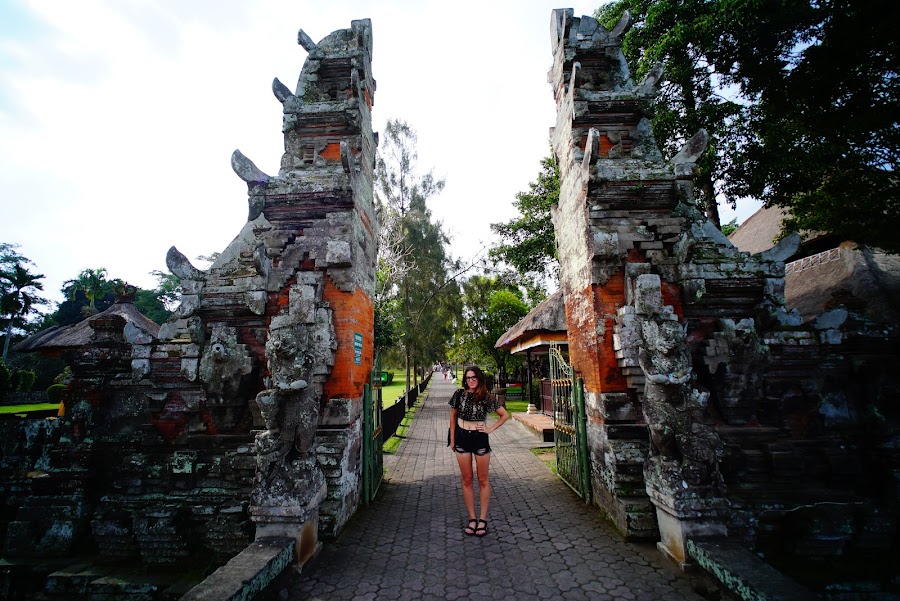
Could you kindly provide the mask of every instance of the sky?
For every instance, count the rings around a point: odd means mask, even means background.
[[[515,217],[515,193],[527,190],[549,152],[549,129],[555,122],[555,107],[546,75],[551,64],[550,17],[553,8],[573,8],[576,15],[592,14],[603,0],[563,3],[547,0],[368,0],[0,0],[0,242],[19,244],[19,252],[34,262],[32,270],[45,275],[45,297],[61,302],[61,284],[86,268],[106,268],[111,276],[148,289],[156,286],[151,270],[166,270],[165,253],[173,245],[189,258],[224,250],[247,220],[247,188],[230,167],[230,155],[237,148],[267,174],[277,175],[283,148],[281,105],[270,90],[275,76],[293,90],[307,54],[297,43],[298,28],[317,41],[357,19],[370,18],[373,26],[373,75],[377,83],[373,109],[373,129],[380,132],[389,118],[406,120],[418,133],[418,166],[446,179],[444,192],[428,201],[433,214],[451,236],[450,254],[465,261],[493,241],[489,225]],[[754,208],[746,208],[736,216],[744,220]],[[735,216],[723,207],[723,223]]]

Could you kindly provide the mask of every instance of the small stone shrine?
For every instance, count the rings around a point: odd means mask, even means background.
[[[369,118],[376,85],[371,74],[372,32],[369,20],[359,20],[315,43],[301,29],[298,42],[309,52],[294,93],[276,79],[272,90],[283,108],[284,153],[278,175],[266,175],[237,150],[231,158],[232,168],[248,187],[249,221],[208,270],[200,271],[173,246],[165,260],[184,288],[181,305],[157,332],[111,309],[77,325],[88,333],[76,341],[65,328],[39,334],[24,347],[62,355],[73,372],[63,399],[65,414],[57,420],[5,421],[0,424],[0,477],[4,554],[7,559],[90,553],[162,567],[199,563],[201,568],[226,561],[258,537],[295,537],[300,564],[317,549],[319,536],[334,536],[358,508],[361,488],[361,422],[363,390],[373,365],[373,296],[376,240],[372,185],[376,139]]]
[[[707,134],[700,130],[671,161],[664,161],[654,141],[648,114],[663,74],[657,67],[641,82],[633,82],[620,43],[630,24],[627,13],[611,32],[590,17],[576,18],[568,8],[552,13],[551,37],[554,62],[548,77],[559,110],[551,141],[561,169],[561,194],[553,213],[566,309],[570,361],[584,383],[592,499],[628,538],[660,540],[659,549],[681,565],[691,562],[689,543],[709,539],[733,541],[784,569],[840,563],[849,569],[896,560],[900,461],[897,444],[900,359],[897,328],[837,306],[808,324],[784,304],[785,260],[795,253],[800,238],[790,235],[769,251],[753,255],[738,251],[695,206],[691,173],[707,146]]]

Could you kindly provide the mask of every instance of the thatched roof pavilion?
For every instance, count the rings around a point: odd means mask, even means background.
[[[785,301],[788,308],[796,308],[805,321],[811,321],[827,310],[841,306],[881,323],[895,323],[900,317],[900,256],[887,254],[879,249],[861,246],[852,241],[841,241],[825,232],[804,233],[804,241],[798,254],[786,263],[785,286]],[[760,208],[728,237],[739,250],[752,253],[763,252],[774,246],[786,214],[779,208]]]
[[[102,312],[87,318],[75,324],[61,327],[54,326],[36,333],[15,345],[12,349],[17,352],[33,352],[38,351],[50,355],[57,355],[68,349],[76,348],[91,342],[93,333],[91,322],[98,319],[116,316],[124,318],[127,323],[131,323],[138,329],[154,338],[158,337],[160,326],[145,316],[131,302],[117,302]]]
[[[567,344],[567,326],[565,312],[564,296],[561,290],[556,292],[540,303],[523,318],[499,338],[495,344],[495,348],[505,348],[514,354],[528,351],[542,353],[546,353],[551,343]]]

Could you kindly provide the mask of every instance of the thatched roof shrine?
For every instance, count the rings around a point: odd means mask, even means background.
[[[124,302],[117,303],[100,313],[87,318],[78,323],[67,326],[54,326],[36,333],[15,345],[12,349],[17,352],[33,352],[38,351],[48,354],[56,354],[64,350],[79,347],[91,342],[94,331],[90,324],[95,320],[115,316],[122,317],[127,323],[131,323],[138,329],[154,338],[158,336],[160,326],[142,314],[133,303]]]
[[[567,327],[563,292],[559,290],[540,303],[521,320],[500,337],[495,344],[495,348],[505,348],[514,354],[526,351],[546,352],[551,343],[567,344]]]
[[[811,321],[824,311],[840,306],[881,323],[894,323],[900,315],[900,258],[877,249],[860,246],[851,241],[841,241],[825,233],[804,233],[804,242],[798,255],[785,264],[785,301],[788,308],[796,308],[805,321]],[[786,214],[781,209],[763,207],[751,216],[729,236],[729,240],[741,251],[753,253],[763,252],[774,246]]]

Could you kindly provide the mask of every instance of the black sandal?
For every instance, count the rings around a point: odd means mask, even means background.
[[[479,521],[474,518],[468,520],[468,526],[464,530],[464,534],[470,536],[474,536],[476,532],[477,528],[477,522]],[[476,527],[474,527],[470,524],[476,523]]]
[[[484,537],[487,533],[487,520],[483,519],[478,519],[477,524],[475,530],[473,534],[478,537]]]

